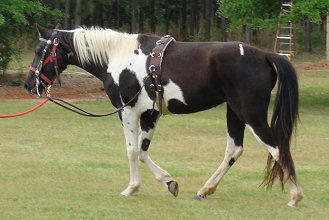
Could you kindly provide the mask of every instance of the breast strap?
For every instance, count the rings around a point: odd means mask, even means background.
[[[158,103],[159,111],[161,116],[162,114],[162,106],[163,94],[163,90],[161,82],[162,64],[165,51],[169,44],[173,41],[175,41],[175,39],[169,35],[164,35],[166,36],[161,37],[161,39],[157,41],[155,46],[150,54],[149,71],[149,75],[150,73],[152,80],[152,84],[151,82],[150,87],[151,91],[155,92],[155,98],[153,104],[153,109],[157,98],[158,98],[159,105]]]

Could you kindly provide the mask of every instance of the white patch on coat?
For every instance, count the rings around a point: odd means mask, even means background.
[[[182,90],[179,86],[170,79],[169,78],[169,83],[165,85],[163,85],[163,96],[166,106],[168,106],[169,101],[173,99],[175,99],[181,102],[186,105],[188,105],[187,104],[184,98]]]
[[[251,131],[257,140],[264,145],[272,156],[276,161],[279,159],[279,151],[277,146],[271,146],[263,142],[259,136],[255,133],[253,129],[250,125],[246,124],[247,126]]]
[[[241,43],[239,44],[240,52],[241,56],[244,56],[244,49],[242,44]]]
[[[227,132],[227,145],[225,155],[225,159],[228,160],[227,163],[229,162],[231,158],[238,159],[236,158],[240,157],[243,152],[243,150],[242,146],[237,146],[235,143],[233,138]]]

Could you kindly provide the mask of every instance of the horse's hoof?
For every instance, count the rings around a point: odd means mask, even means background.
[[[206,196],[200,196],[197,194],[195,194],[193,198],[193,200],[201,201],[201,200],[206,198]]]
[[[290,207],[295,208],[297,208],[297,205],[295,203],[291,202],[290,201],[287,205]]]
[[[193,200],[200,201],[201,201],[201,197],[196,194],[195,194],[193,198]]]
[[[120,193],[121,196],[127,197],[135,195],[138,191],[140,189],[137,187],[132,187],[128,186],[125,190]]]
[[[177,197],[179,190],[178,183],[175,181],[171,181],[167,183],[168,189],[168,191],[174,195],[176,197]]]

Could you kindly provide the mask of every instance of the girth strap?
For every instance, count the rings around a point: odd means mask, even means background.
[[[157,97],[158,97],[159,106],[158,104],[160,115],[162,114],[162,108],[163,90],[161,82],[161,74],[162,70],[161,70],[163,58],[165,53],[165,51],[169,44],[173,41],[175,41],[175,39],[169,35],[164,35],[166,36],[161,37],[161,39],[156,42],[156,46],[153,49],[150,55],[149,72],[149,73],[152,77],[153,82],[150,86],[152,91],[154,91],[156,95],[155,96],[154,103],[152,104],[155,104]]]

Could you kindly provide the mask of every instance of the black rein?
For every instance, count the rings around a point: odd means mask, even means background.
[[[133,98],[116,110],[112,112],[105,114],[94,114],[86,111],[66,101],[59,98],[53,97],[44,96],[40,96],[41,98],[45,98],[54,103],[72,112],[83,116],[90,117],[104,117],[113,115],[120,112],[131,103],[134,99],[138,97],[142,90],[145,86],[145,81],[149,78],[147,77],[146,77],[143,82],[143,84],[139,90],[134,96]]]

